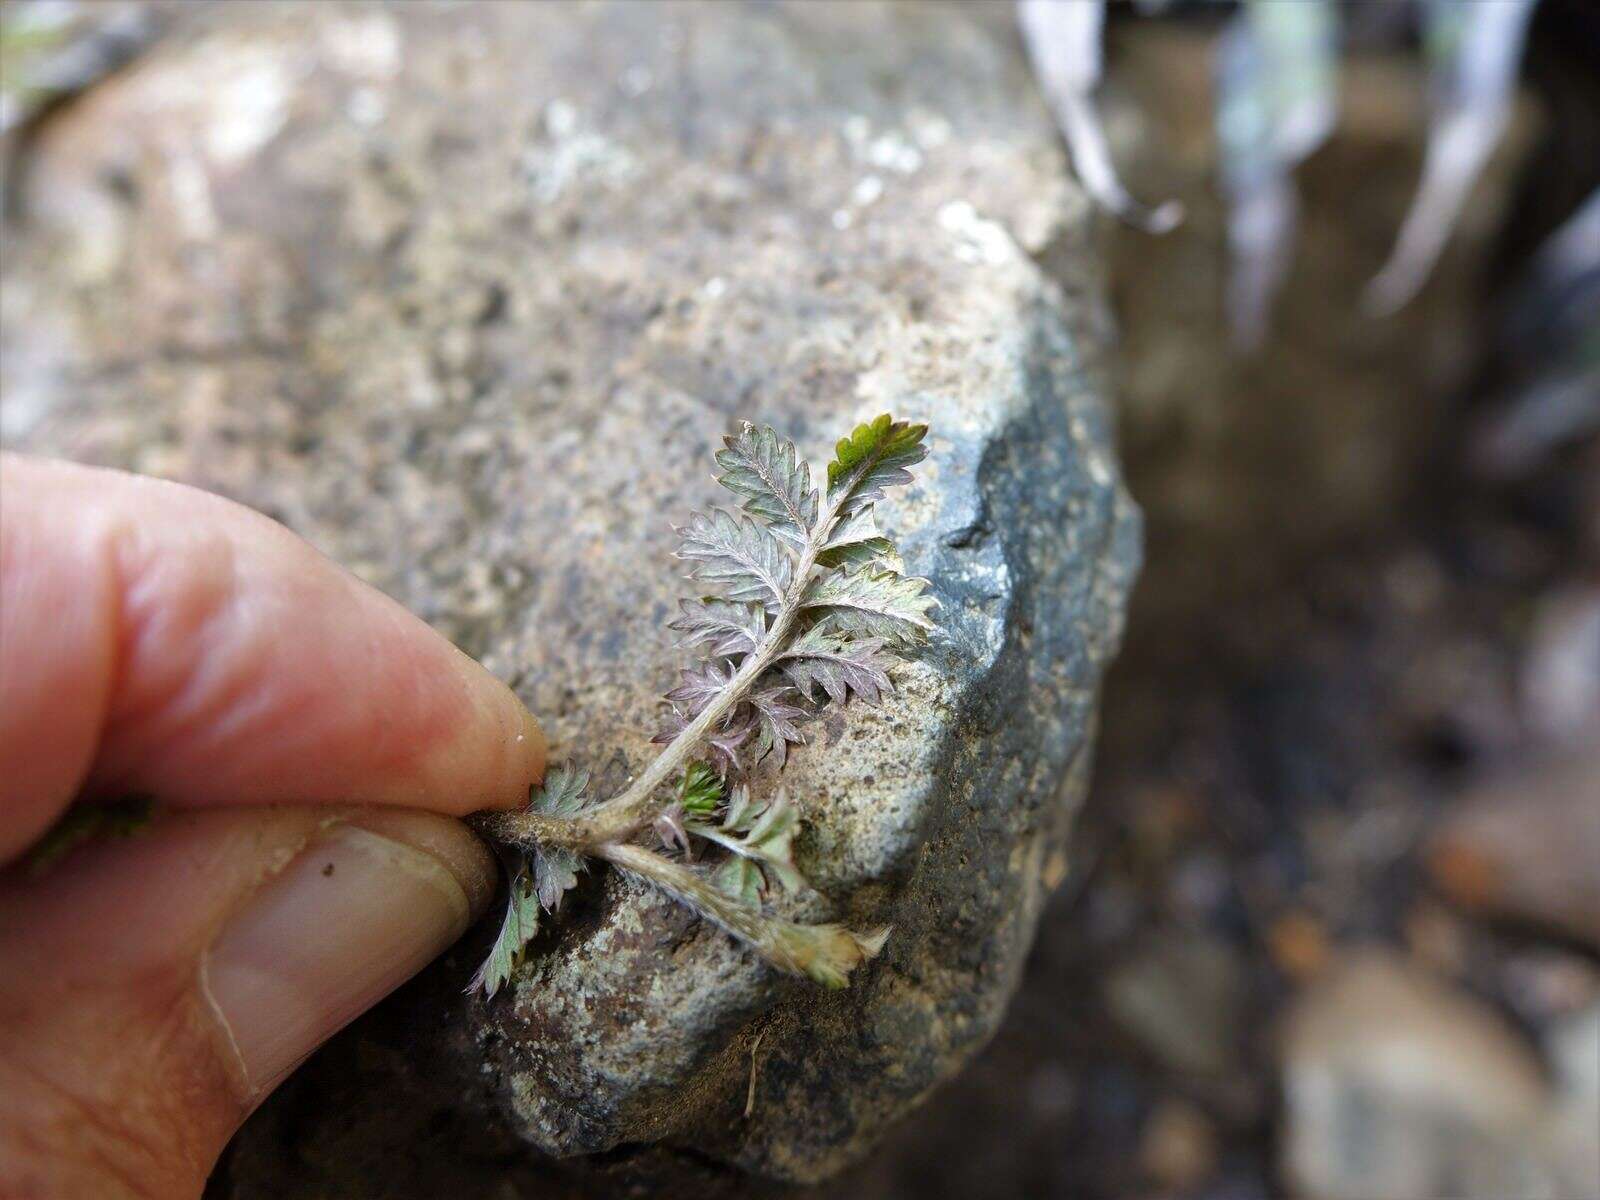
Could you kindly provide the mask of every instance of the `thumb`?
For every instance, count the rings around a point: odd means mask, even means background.
[[[455,819],[412,810],[321,806],[170,811],[128,841],[85,845],[38,879],[19,866],[0,874],[0,1194],[8,1196],[199,1197],[211,1164],[244,1116],[321,1042],[448,947],[486,906],[494,890],[494,863],[485,848]]]

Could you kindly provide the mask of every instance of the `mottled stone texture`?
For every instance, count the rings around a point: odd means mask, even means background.
[[[249,1122],[212,1187],[229,1197],[550,1195],[551,1154],[616,1183],[819,1179],[846,1163],[986,1042],[1011,995],[1085,785],[1099,678],[1115,647],[1138,552],[1138,519],[1119,482],[1097,364],[1106,332],[1087,223],[1001,10],[940,5],[619,3],[370,8],[237,5],[184,16],[158,47],[45,125],[20,180],[24,222],[10,236],[4,292],[5,436],[10,445],[181,477],[263,508],[417,611],[505,677],[605,788],[637,771],[679,659],[663,626],[681,590],[670,525],[713,498],[709,452],[739,417],[773,422],[818,460],[850,423],[883,410],[932,423],[930,461],[880,510],[910,569],[931,579],[943,627],[884,709],[833,712],[785,773],[810,822],[798,858],[820,893],[794,902],[795,913],[895,925],[886,950],[843,994],[782,978],[682,909],[611,871],[593,874],[508,992],[487,1005],[460,993],[493,923],[327,1047]]]

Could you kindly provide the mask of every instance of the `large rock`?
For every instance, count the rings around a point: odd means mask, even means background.
[[[685,910],[611,871],[589,877],[558,933],[543,937],[508,993],[487,1004],[460,993],[491,932],[486,927],[313,1059],[244,1129],[212,1188],[220,1196],[516,1194],[547,1174],[547,1156],[588,1156],[591,1169],[637,1181],[822,1178],[853,1158],[988,1040],[1012,992],[1086,779],[1098,687],[1138,558],[1138,519],[1120,484],[1096,365],[1106,326],[1087,239],[1088,218],[1000,11],[924,5],[617,4],[448,7],[232,6],[185,16],[155,49],[42,126],[21,181],[25,226],[11,232],[4,292],[5,436],[11,445],[169,475],[221,491],[271,513],[424,616],[510,681],[569,754],[614,786],[649,760],[658,700],[680,661],[663,626],[681,592],[670,524],[713,499],[709,452],[739,417],[773,422],[819,459],[848,424],[885,409],[932,423],[930,462],[882,511],[911,569],[933,581],[942,629],[884,709],[833,712],[785,773],[810,822],[798,855],[819,891],[794,910],[895,927],[885,952],[842,994],[782,978]]]

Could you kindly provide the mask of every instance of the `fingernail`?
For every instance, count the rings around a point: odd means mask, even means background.
[[[530,766],[530,773],[535,782],[542,780],[547,760],[547,743],[544,733],[537,720],[531,713],[524,709],[522,716],[522,730],[517,739],[519,745],[523,748]]]
[[[421,849],[354,825],[335,825],[324,832],[246,902],[230,920],[201,963],[201,982],[235,1055],[244,1100],[251,1101],[266,1092],[332,1034],[423,967],[463,933],[473,917],[473,901],[484,889],[479,881],[457,875],[472,868],[455,855],[438,853],[438,829],[430,829]],[[459,838],[471,839],[458,825]]]

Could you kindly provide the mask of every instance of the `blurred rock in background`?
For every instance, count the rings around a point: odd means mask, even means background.
[[[1592,745],[1567,761],[1538,761],[1515,775],[1476,787],[1458,800],[1456,809],[1441,823],[1428,848],[1428,864],[1439,886],[1452,898],[1473,912],[1524,923],[1570,939],[1600,954],[1600,756]]]
[[[1354,952],[1292,1006],[1287,1017],[1283,1055],[1284,1123],[1282,1134],[1283,1173],[1297,1196],[1312,1200],[1368,1200],[1372,1197],[1459,1197],[1463,1200],[1556,1200],[1583,1195],[1594,1179],[1581,1154],[1573,1156],[1556,1131],[1563,1127],[1567,1106],[1584,1107],[1582,1098],[1551,1088],[1535,1051],[1491,1009],[1407,961],[1383,951]]]

